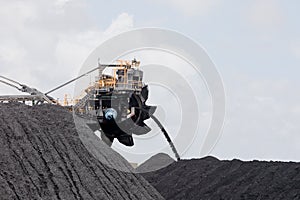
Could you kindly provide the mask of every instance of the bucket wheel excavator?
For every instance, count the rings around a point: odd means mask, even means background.
[[[150,118],[158,125],[168,142],[177,160],[181,159],[169,135],[166,130],[160,122],[154,115],[157,106],[150,106],[146,104],[148,98],[149,92],[148,86],[143,81],[143,71],[139,68],[140,62],[135,59],[131,61],[120,61],[116,64],[100,64],[99,62],[97,67],[59,86],[45,93],[39,91],[2,76],[0,76],[0,82],[13,87],[23,92],[31,93],[25,99],[36,99],[40,102],[45,102],[54,104],[58,104],[49,94],[93,72],[98,71],[98,75],[95,82],[90,87],[86,88],[84,97],[77,100],[73,107],[73,112],[82,117],[90,119],[87,125],[94,131],[99,130],[101,133],[101,138],[110,147],[115,139],[124,145],[129,146],[134,146],[134,140],[132,135],[142,135],[150,132],[151,128],[146,125],[144,121]],[[14,97],[8,96],[0,96],[0,101],[14,98],[21,101],[25,96]],[[108,75],[103,73],[106,68],[111,68],[112,74]]]

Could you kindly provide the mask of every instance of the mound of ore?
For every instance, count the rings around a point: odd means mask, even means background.
[[[300,199],[300,163],[288,162],[277,162],[255,161],[246,162],[238,160],[226,161],[221,161],[212,157],[206,157],[201,159],[183,160],[174,163],[162,169],[143,174],[143,175],[161,194],[165,199],[198,199],[248,199]]]
[[[103,164],[102,160],[115,166],[129,169],[129,165],[123,158],[108,147],[87,128],[79,119],[76,124],[81,123],[76,130],[72,113],[59,106],[49,105],[29,106],[18,103],[0,103],[0,199],[35,200],[52,200],[79,199],[83,200],[96,199],[163,199],[157,191],[140,175],[124,172],[110,168],[108,164]]]

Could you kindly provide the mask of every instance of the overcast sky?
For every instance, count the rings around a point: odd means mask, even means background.
[[[299,14],[300,2],[296,0],[246,0],[242,1],[232,0],[164,0],[125,1],[71,0],[41,1],[35,0],[20,1],[14,0],[8,1],[0,0],[0,74],[46,91],[65,81],[77,75],[82,64],[89,54],[104,40],[118,33],[136,28],[153,26],[175,30],[192,38],[204,47],[216,65],[223,78],[227,97],[227,115],[223,134],[212,154],[220,158],[228,158],[276,160],[300,160],[300,127],[299,123],[300,115],[300,64],[300,27]],[[0,86],[0,94],[18,93],[5,86]],[[61,96],[62,92],[54,95]]]

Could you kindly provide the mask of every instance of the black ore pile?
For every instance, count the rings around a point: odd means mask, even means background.
[[[237,160],[227,161],[220,161],[212,157],[195,160],[184,160],[173,163],[167,167],[160,170],[143,174],[144,177],[167,199],[196,199],[243,199],[247,200],[256,199],[300,199],[300,163],[270,162],[257,161],[245,162]]]
[[[35,200],[52,200],[79,199],[83,200],[96,199],[163,199],[160,195],[147,181],[137,174],[126,173],[111,169],[98,160],[86,149],[79,137],[74,124],[72,114],[63,108],[58,106],[48,105],[35,106],[31,107],[23,104],[13,103],[0,105],[0,199]],[[109,156],[120,158],[107,147],[100,147],[107,152],[111,151]],[[96,136],[86,136],[94,142],[97,140]],[[116,159],[115,163],[122,162],[122,161]],[[104,144],[99,141],[100,146]],[[94,135],[90,131],[88,134]],[[94,152],[98,149],[95,147]]]
[[[157,154],[148,159],[148,160],[140,165],[136,170],[137,173],[143,173],[148,172],[155,171],[159,169],[163,168],[169,165],[174,162],[176,161],[173,159],[168,155],[164,153],[160,153],[158,154]]]

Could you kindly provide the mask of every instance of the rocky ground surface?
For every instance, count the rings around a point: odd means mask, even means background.
[[[78,119],[76,123],[78,127],[76,131],[72,114],[60,106],[44,105],[30,107],[23,104],[13,103],[9,104],[0,104],[0,196],[1,200],[9,199],[26,200],[52,200],[79,199],[83,200],[96,199],[163,199],[157,191],[140,175],[124,172],[110,168],[108,164],[129,170],[131,169],[127,162],[105,145]],[[105,163],[101,162],[105,159]]]
[[[286,162],[268,162],[258,161],[244,162],[239,160],[225,161],[221,161],[212,157],[204,157],[206,158],[191,160],[183,160],[175,162],[163,169],[143,174],[143,175],[162,195],[165,199],[198,199],[243,199],[247,200],[256,199],[300,199],[300,163]]]

